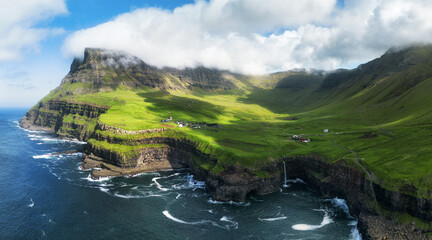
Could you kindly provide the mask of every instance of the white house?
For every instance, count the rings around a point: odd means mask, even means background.
[[[178,127],[182,128],[183,126],[183,124],[179,124]]]
[[[328,133],[329,130],[328,129],[324,129],[323,133],[324,131],[324,133]]]

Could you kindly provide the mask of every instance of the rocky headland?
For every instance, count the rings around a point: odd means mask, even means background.
[[[330,163],[322,156],[315,154],[294,155],[271,160],[255,169],[236,164],[220,163],[218,157],[221,153],[212,150],[212,146],[205,146],[183,134],[169,128],[144,129],[139,131],[129,131],[118,127],[110,126],[99,121],[99,116],[109,111],[109,106],[77,101],[68,98],[68,96],[112,90],[119,86],[138,87],[142,86],[181,90],[196,87],[207,90],[227,90],[238,89],[239,85],[231,73],[203,68],[179,70],[171,69],[160,70],[147,65],[138,59],[103,51],[99,49],[87,49],[83,60],[76,59],[72,64],[70,73],[62,80],[62,85],[51,93],[51,97],[42,100],[26,113],[20,122],[20,126],[27,129],[49,131],[61,137],[88,142],[83,156],[82,169],[92,169],[92,178],[132,175],[144,172],[188,168],[195,177],[206,182],[206,188],[214,200],[243,202],[251,194],[263,195],[279,191],[285,177],[293,179],[301,178],[325,198],[339,197],[345,199],[352,214],[359,219],[358,225],[364,239],[432,239],[429,231],[432,218],[432,199],[417,196],[413,185],[407,184],[402,191],[391,191],[381,185],[379,180],[364,170],[343,160]],[[356,74],[366,68],[352,72],[335,73],[323,81],[325,88],[338,87],[345,78],[338,79],[339,75]],[[69,84],[77,84],[78,87],[69,88]]]

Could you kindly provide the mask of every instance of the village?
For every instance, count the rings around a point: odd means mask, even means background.
[[[292,135],[292,138],[291,136],[290,140],[306,143],[310,142],[311,140],[304,135],[302,134],[298,134],[300,135]],[[324,133],[328,133],[329,131],[328,129],[324,129],[323,131]]]
[[[214,123],[198,122],[185,121],[181,120],[173,121],[173,119],[174,118],[170,117],[166,119],[162,119],[161,122],[172,122],[176,123],[178,128],[188,127],[191,128],[196,129],[200,129],[209,130],[214,132],[218,132],[219,131],[215,128],[222,128],[222,125]],[[206,129],[209,128],[211,129]]]

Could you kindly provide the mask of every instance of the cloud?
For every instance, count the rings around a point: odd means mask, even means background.
[[[63,29],[37,28],[36,24],[46,19],[56,15],[66,13],[67,11],[64,0],[22,0],[18,1],[2,1],[0,4],[0,61],[16,60],[21,58],[21,54],[23,50],[38,50],[40,41],[50,35],[61,33]]]
[[[66,39],[62,50],[68,56],[81,56],[85,47],[98,47],[125,51],[135,55],[151,65],[176,67],[180,68],[201,65],[246,73],[260,73],[297,68],[312,68],[333,69],[343,66],[360,63],[378,56],[391,47],[417,43],[427,43],[432,41],[432,2],[428,0],[405,1],[401,0],[366,0],[362,1],[345,0],[343,7],[338,6],[335,0],[215,0],[201,1],[179,7],[171,11],[155,8],[144,8],[120,15],[111,21],[86,29],[75,32]]]

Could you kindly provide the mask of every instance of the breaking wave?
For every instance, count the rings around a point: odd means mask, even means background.
[[[321,224],[317,225],[301,224],[297,224],[292,226],[292,227],[294,230],[305,231],[315,230],[323,227],[333,222],[333,219],[330,218],[327,212],[323,210],[325,213],[322,221]]]

